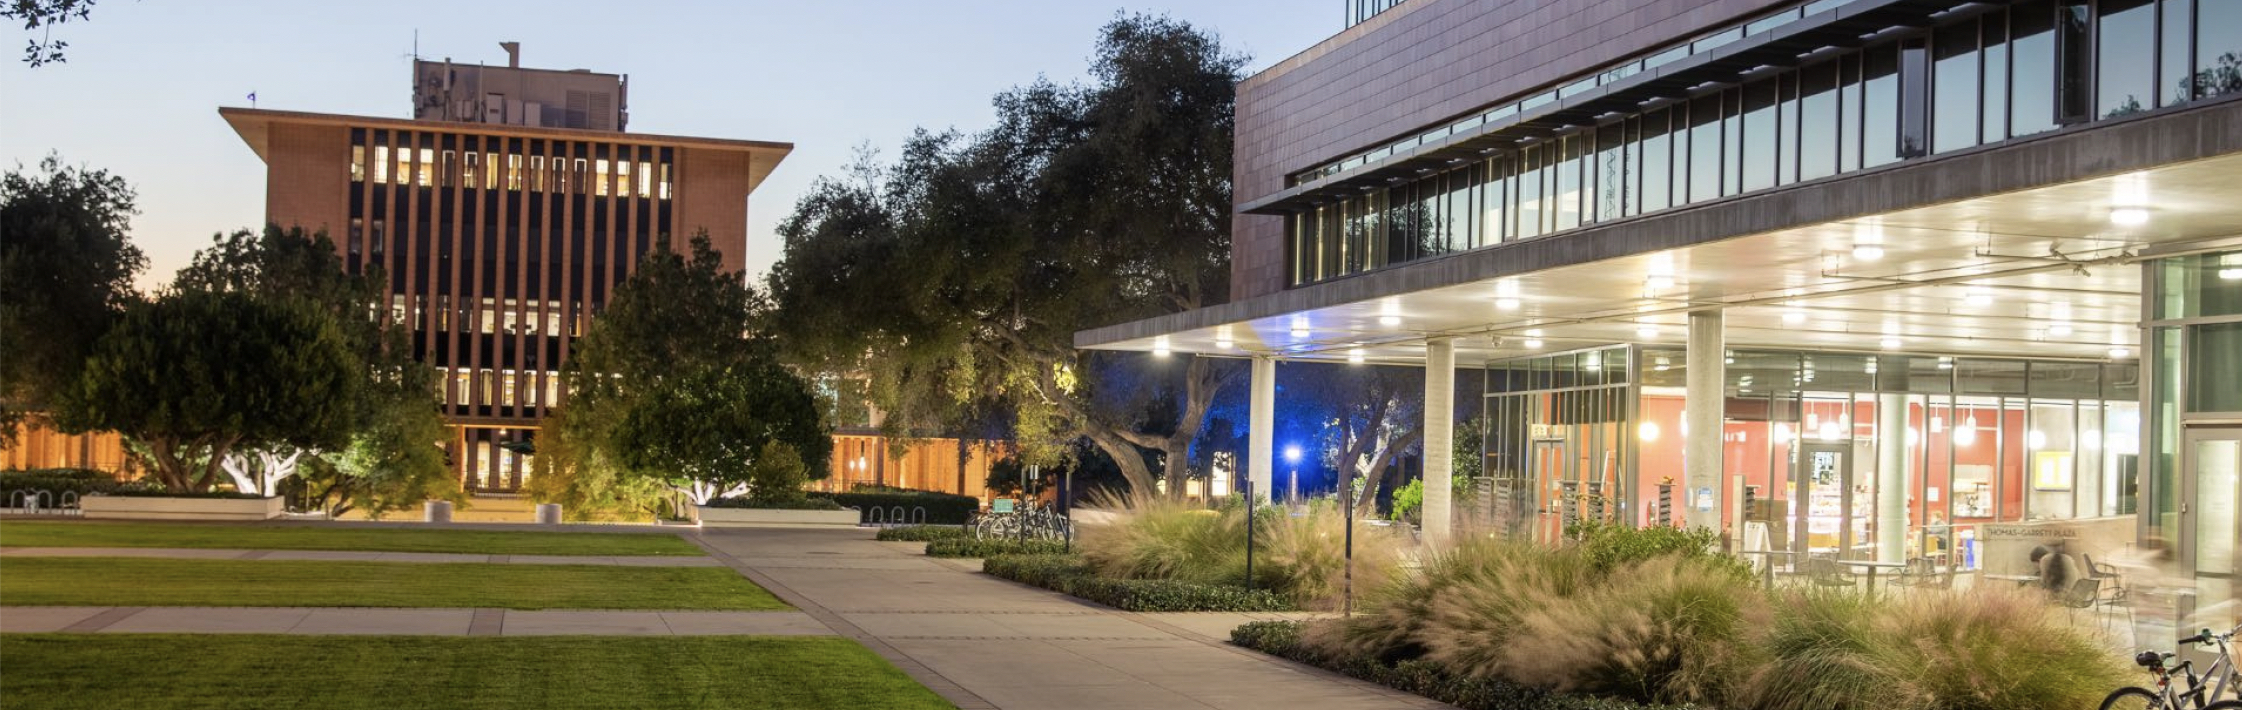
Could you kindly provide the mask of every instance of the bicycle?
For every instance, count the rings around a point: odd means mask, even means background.
[[[1010,539],[1057,540],[1066,539],[1070,534],[1071,521],[1051,507],[1030,503],[1008,512],[989,512],[980,515],[973,523],[974,536],[978,539]]]
[[[2105,698],[2100,710],[2242,710],[2242,699],[2220,699],[2230,688],[2242,694],[2242,672],[2238,672],[2231,651],[2231,643],[2235,636],[2242,633],[2242,624],[2221,635],[2206,629],[2194,636],[2178,640],[2178,644],[2216,644],[2219,653],[2199,679],[2194,671],[2192,661],[2182,661],[2176,665],[2168,665],[2176,655],[2154,651],[2143,651],[2133,660],[2156,678],[2156,688],[2128,687],[2118,689]],[[2185,690],[2173,686],[2175,675],[2185,681]]]

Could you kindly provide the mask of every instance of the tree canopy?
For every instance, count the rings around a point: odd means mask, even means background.
[[[240,293],[177,291],[133,308],[94,345],[76,388],[64,397],[55,418],[67,431],[116,430],[140,440],[150,449],[157,478],[173,491],[203,491],[219,480],[221,462],[237,448],[254,449],[284,445],[303,449],[335,449],[349,442],[353,410],[335,403],[353,401],[360,384],[359,361],[331,318],[301,304],[265,301]]]
[[[64,50],[68,47],[68,42],[52,37],[53,27],[75,20],[82,21],[89,19],[95,0],[7,0],[0,3],[0,19],[23,22],[25,31],[38,31],[38,37],[29,39],[23,60],[29,66],[36,67],[49,63],[65,62]]]
[[[907,141],[897,162],[883,167],[867,155],[848,177],[819,180],[778,229],[787,245],[768,282],[777,308],[770,323],[793,357],[818,371],[867,378],[890,433],[942,428],[991,403],[1013,410],[1018,441],[1030,459],[1052,464],[1066,457],[1071,441],[1086,436],[1120,465],[1131,484],[1149,490],[1156,482],[1138,447],[1158,452],[1171,491],[1182,491],[1191,440],[1203,426],[1208,403],[1238,369],[1188,356],[1148,364],[1161,378],[1152,386],[1105,392],[1106,355],[1076,352],[1072,334],[1087,328],[1211,305],[1227,293],[1233,92],[1244,59],[1224,51],[1215,37],[1164,16],[1118,18],[1101,30],[1088,85],[1031,84],[996,97],[997,125],[972,136],[921,131]],[[1145,394],[1174,399],[1165,421],[1139,427]]]
[[[562,373],[568,396],[548,421],[539,439],[540,474],[533,482],[532,494],[583,515],[610,506],[644,506],[638,498],[659,489],[632,483],[649,481],[692,494],[696,502],[744,488],[764,452],[783,447],[813,477],[824,477],[832,446],[809,385],[779,363],[773,343],[751,331],[762,299],[736,272],[726,271],[705,234],[699,234],[682,254],[663,239],[620,286],[576,346]]]
[[[464,496],[441,451],[446,430],[438,408],[433,371],[413,358],[406,328],[372,316],[388,310],[382,300],[385,275],[378,265],[356,274],[347,269],[333,240],[324,233],[269,225],[261,231],[246,229],[214,236],[212,246],[202,250],[176,275],[173,288],[189,291],[242,294],[264,302],[299,305],[327,316],[335,323],[361,365],[362,385],[351,400],[333,403],[350,413],[353,436],[347,448],[314,453],[326,459],[306,468],[303,481],[310,500],[333,514],[357,507],[376,514],[413,505],[430,498],[460,499]]]
[[[135,211],[135,193],[122,178],[103,171],[65,166],[57,156],[43,160],[35,174],[13,169],[0,179],[0,259],[0,446],[15,433],[14,423],[29,412],[47,409],[58,394],[73,387],[80,367],[96,341],[127,306],[139,299],[132,282],[147,262],[126,234]]]

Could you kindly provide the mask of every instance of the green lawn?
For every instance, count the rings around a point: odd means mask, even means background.
[[[241,524],[20,521],[0,521],[0,547],[104,547],[378,551],[528,555],[704,556],[704,551],[674,534],[630,533],[573,533],[549,532]]]
[[[440,708],[564,710],[602,708],[954,708],[861,645],[834,637],[392,637],[12,634],[0,637],[0,656],[6,659],[0,690],[8,708],[302,708],[355,709]]]
[[[629,567],[574,565],[519,565],[313,561],[190,560],[88,557],[12,557],[0,565],[0,605],[159,606],[477,607],[508,608],[775,610],[791,608],[728,567]]]

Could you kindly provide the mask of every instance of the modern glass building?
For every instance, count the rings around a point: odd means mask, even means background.
[[[2048,543],[2096,557],[2129,557],[2196,580],[2190,608],[2232,610],[2242,498],[2242,129],[2242,0],[2051,0],[1967,3],[1878,0],[1497,3],[1486,0],[1414,0],[1398,4],[1349,2],[1347,29],[1239,85],[1231,302],[1210,308],[1079,333],[1081,347],[1251,358],[1254,376],[1251,476],[1266,484],[1274,371],[1281,361],[1365,361],[1427,368],[1426,535],[1437,544],[1463,530],[1547,536],[1576,521],[1708,526],[1779,568],[1817,557],[1866,568],[1923,564],[1984,577],[2027,574],[2021,550]],[[1484,481],[1448,501],[1449,444],[1458,427],[1481,427]],[[1480,401],[1450,402],[1457,367],[1487,371]]]

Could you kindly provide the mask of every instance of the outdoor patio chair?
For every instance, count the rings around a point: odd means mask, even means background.
[[[2104,604],[2122,604],[2126,593],[2122,573],[2113,565],[2096,562],[2091,555],[2084,555],[2083,558],[2090,578],[2101,581],[2107,592],[2100,602]]]
[[[1812,558],[1801,562],[1799,573],[1804,576],[1813,584],[1819,586],[1852,588],[1856,586],[1856,577],[1842,568],[1836,560],[1827,558]]]
[[[2100,598],[2099,592],[2101,583],[2100,579],[2089,577],[2075,581],[2069,588],[2057,593],[2054,597],[2055,604],[2078,609],[2086,609],[2094,607]]]

